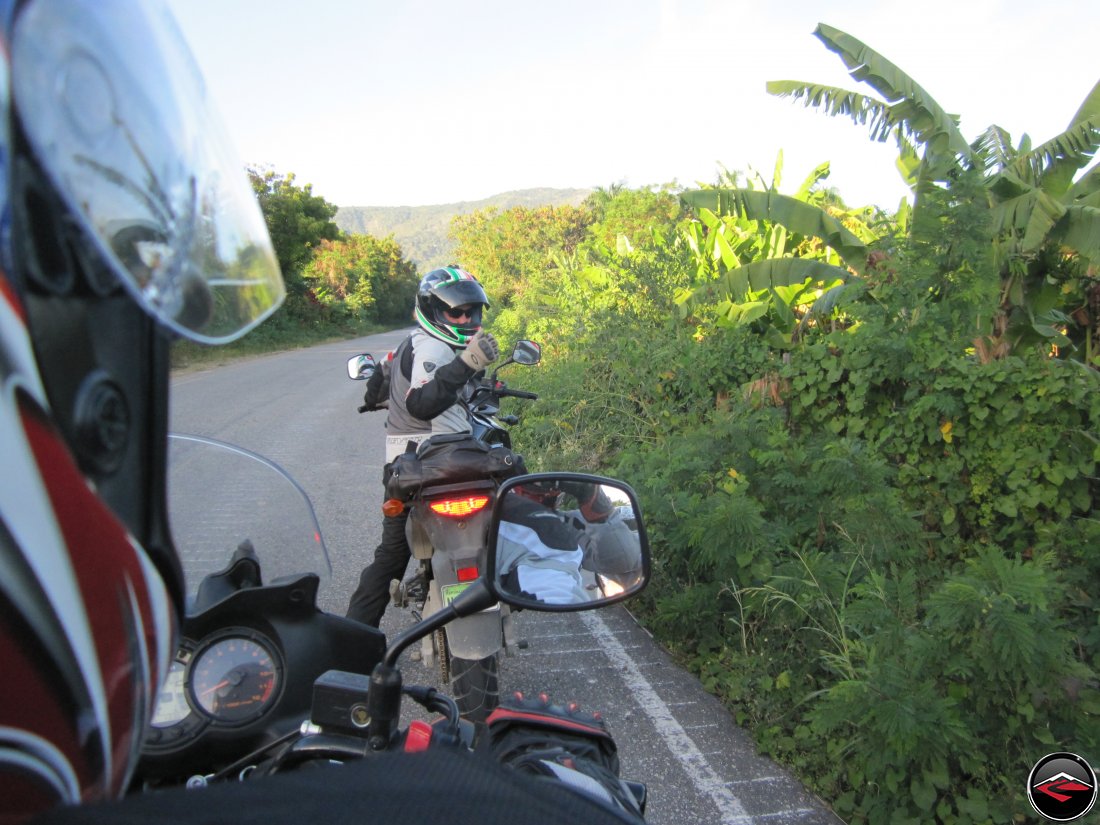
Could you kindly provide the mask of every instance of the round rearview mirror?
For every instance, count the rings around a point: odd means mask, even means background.
[[[541,359],[541,348],[537,343],[527,340],[521,340],[516,343],[511,358],[513,362],[523,365],[535,365],[539,363]]]
[[[495,505],[489,537],[486,569],[491,573],[490,587],[500,601],[528,609],[550,611],[585,610],[620,601],[640,591],[648,581],[650,570],[649,548],[636,496],[625,482],[597,476],[573,473],[539,473],[509,479],[501,486]]]
[[[363,353],[350,357],[347,362],[347,369],[349,378],[356,380],[365,380],[370,378],[377,366],[374,358],[369,353]]]

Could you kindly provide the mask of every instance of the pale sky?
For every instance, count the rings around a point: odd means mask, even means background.
[[[778,150],[785,154],[781,191],[791,192],[819,162],[832,161],[830,181],[850,205],[874,203],[893,208],[905,192],[893,164],[895,148],[870,142],[866,129],[765,93],[766,80],[796,79],[873,92],[850,79],[840,59],[811,34],[820,21],[852,34],[899,66],[950,112],[962,115],[961,131],[971,141],[993,122],[1009,130],[1015,144],[1026,131],[1036,144],[1061,132],[1100,76],[1100,0],[756,0],[445,0],[169,0],[245,162],[295,173],[297,181],[336,205],[420,205],[472,200],[519,188],[713,183],[720,168],[759,171],[770,181]]]

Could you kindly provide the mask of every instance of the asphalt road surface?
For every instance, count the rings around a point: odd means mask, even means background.
[[[841,821],[784,769],[757,754],[750,737],[736,725],[728,712],[691,675],[680,669],[633,619],[624,605],[607,609],[573,614],[517,614],[517,626],[528,647],[501,662],[501,682],[503,691],[548,692],[555,701],[577,701],[582,708],[601,711],[619,745],[623,776],[648,783],[647,821],[656,825],[687,823],[835,825]],[[262,454],[287,470],[312,498],[334,571],[322,597],[322,608],[343,614],[362,568],[369,560],[381,531],[384,413],[357,414],[364,386],[347,378],[345,360],[359,351],[380,355],[396,347],[407,331],[401,330],[344,342],[239,361],[224,366],[178,372],[172,379],[171,430],[219,439]],[[401,663],[406,683],[438,684],[439,672],[430,672],[405,654]],[[390,636],[413,623],[409,612],[390,607],[381,627]],[[513,366],[503,375],[513,388],[523,389],[523,367]],[[523,405],[536,402],[514,401],[506,410],[522,415]]]

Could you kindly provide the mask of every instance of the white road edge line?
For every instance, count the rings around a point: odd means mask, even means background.
[[[650,719],[672,754],[677,757],[685,772],[699,793],[711,799],[719,812],[723,825],[752,825],[754,819],[747,814],[739,798],[732,793],[701,752],[642,673],[638,665],[619,642],[603,620],[592,611],[584,611],[577,614],[587,628],[600,642],[608,658],[624,671],[624,679],[640,707]]]

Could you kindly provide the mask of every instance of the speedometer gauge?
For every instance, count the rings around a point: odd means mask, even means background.
[[[229,634],[214,637],[195,654],[190,673],[191,698],[195,705],[215,721],[230,724],[240,724],[253,720],[262,714],[274,703],[281,685],[281,669],[269,645],[257,633],[248,636]]]

